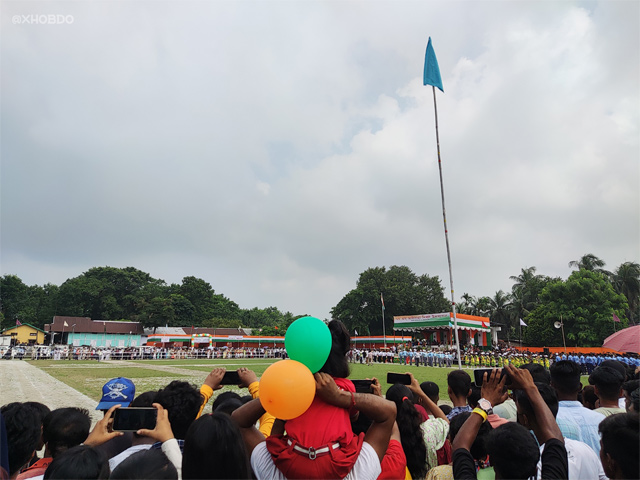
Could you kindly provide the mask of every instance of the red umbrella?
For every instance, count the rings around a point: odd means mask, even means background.
[[[603,347],[622,352],[640,353],[640,325],[628,327],[613,334],[606,338],[603,344]]]

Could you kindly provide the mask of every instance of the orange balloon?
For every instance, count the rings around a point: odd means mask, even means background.
[[[264,371],[259,384],[259,397],[262,405],[267,412],[282,420],[290,420],[303,414],[309,407],[314,399],[316,387],[315,380],[309,368],[296,360],[286,359],[272,364]]]

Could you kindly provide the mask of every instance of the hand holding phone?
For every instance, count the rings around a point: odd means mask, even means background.
[[[484,368],[482,369],[474,369],[473,373],[474,375],[474,381],[477,386],[481,387],[483,383],[483,379],[484,373],[487,373],[487,377],[488,379],[494,369],[490,368]],[[508,377],[506,381],[505,385],[509,386],[511,382],[508,376],[508,372],[503,367],[500,374],[500,381],[504,375]]]
[[[372,386],[374,382],[372,381],[374,380],[368,380],[364,379],[366,380],[352,380],[353,385],[354,383],[356,393],[373,393]]]
[[[411,383],[411,376],[408,374],[404,374],[388,372],[387,375],[387,383],[392,384],[399,383],[403,385],[410,385]]]
[[[116,431],[137,431],[141,429],[154,429],[156,424],[157,410],[152,407],[129,407],[116,409],[114,413],[113,430]]]
[[[237,371],[226,371],[223,376],[220,384],[223,385],[240,385],[241,382],[240,377]]]

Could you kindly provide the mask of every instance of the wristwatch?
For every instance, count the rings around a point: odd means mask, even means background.
[[[481,398],[478,402],[478,407],[487,413],[487,415],[491,415],[493,413],[493,409],[491,403],[487,400],[485,398]]]

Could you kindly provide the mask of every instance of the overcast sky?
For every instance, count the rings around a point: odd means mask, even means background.
[[[445,93],[437,92],[441,152],[456,301],[465,291],[477,297],[512,288],[509,277],[532,265],[543,275],[568,277],[568,262],[590,252],[603,259],[611,271],[625,261],[640,261],[640,2],[636,1],[432,1],[320,2],[161,1],[29,2],[3,0],[1,7],[1,274],[16,274],[27,284],[62,283],[94,266],[135,267],[169,283],[179,283],[184,276],[198,276],[244,308],[276,306],[281,310],[325,318],[368,267],[406,265],[416,273],[438,276],[450,294],[440,195],[432,89],[421,84],[426,41],[431,37],[440,66]],[[34,23],[33,15],[64,15],[61,23]]]

